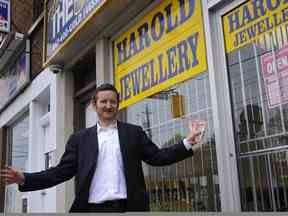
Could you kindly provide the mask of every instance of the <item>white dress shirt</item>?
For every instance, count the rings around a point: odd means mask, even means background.
[[[123,163],[122,156],[120,148],[117,124],[111,125],[108,127],[101,127],[97,122],[98,144],[98,156],[97,165],[92,181],[89,192],[89,203],[101,203],[108,200],[125,199],[127,198],[127,193],[125,177],[124,178]]]
[[[97,123],[98,143],[98,155],[97,166],[90,186],[88,203],[101,203],[108,200],[125,199],[127,198],[127,192],[126,183],[124,175],[122,155],[121,153],[118,134],[117,123],[109,126],[110,127],[101,127],[99,123]],[[192,149],[195,150],[191,144],[185,139],[183,141],[184,146],[188,150]]]

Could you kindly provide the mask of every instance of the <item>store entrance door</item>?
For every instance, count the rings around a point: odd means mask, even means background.
[[[93,96],[95,96],[96,84],[96,66],[95,49],[91,49],[73,66],[71,70],[74,74],[74,127],[75,131],[83,129],[92,126],[95,122],[95,116],[92,115],[95,114],[91,108],[90,103]]]
[[[97,123],[98,117],[94,107],[93,107],[91,102],[87,102],[85,105],[85,127],[88,128],[93,126]]]
[[[76,115],[74,116],[75,122],[75,131],[80,130],[82,129],[91,127],[95,125],[98,119],[97,114],[95,110],[92,105],[91,100],[95,93],[95,91],[96,85],[84,94],[79,97],[76,97],[75,102],[75,110],[74,114]]]
[[[274,8],[273,13],[268,13],[272,6],[270,1],[261,1],[263,4],[263,13],[253,20],[248,21],[247,13],[253,16],[254,1],[245,1],[244,3],[228,9],[221,17],[225,48],[226,61],[233,119],[234,135],[237,154],[240,188],[242,211],[288,211],[288,205],[288,89],[288,22],[283,20],[280,22],[281,15],[288,4],[284,3],[274,4]],[[276,16],[279,22],[275,23]],[[274,24],[274,28],[270,27]]]

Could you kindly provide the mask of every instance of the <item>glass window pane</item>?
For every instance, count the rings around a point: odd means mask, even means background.
[[[170,166],[160,167],[152,167],[145,164],[143,165],[146,171],[146,179],[147,189],[150,200],[150,206],[152,211],[220,211],[220,198],[216,155],[215,146],[215,138],[213,124],[208,71],[198,76],[182,83],[171,87],[139,102],[127,108],[127,121],[141,125],[149,136],[159,147],[164,148],[180,141],[188,134],[188,124],[191,119],[204,119],[207,123],[207,127],[204,138],[204,144],[203,148],[196,152],[194,156],[183,161]]]
[[[10,153],[9,157],[10,165],[18,170],[23,171],[27,171],[28,163],[28,154],[29,132],[29,116],[27,115],[10,128],[9,129],[10,135],[9,133],[10,141],[9,145],[10,147]],[[7,187],[6,192],[6,212],[11,213],[21,213],[23,210],[22,201],[22,197],[23,193],[19,192],[16,183]]]

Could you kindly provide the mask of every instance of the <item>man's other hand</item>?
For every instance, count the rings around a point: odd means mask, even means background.
[[[5,183],[6,184],[8,185],[16,183],[16,184],[23,185],[25,179],[23,173],[14,169],[10,167],[7,166],[3,169],[1,169],[0,174],[1,180],[3,179]]]

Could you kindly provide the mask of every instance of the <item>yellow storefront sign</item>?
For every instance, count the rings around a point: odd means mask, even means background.
[[[183,81],[204,71],[207,70],[206,52],[203,21],[202,17],[201,0],[164,0],[159,4],[131,28],[127,31],[116,38],[113,44],[115,81],[115,85],[121,95],[120,109],[126,107],[173,85]]]
[[[224,30],[225,46],[227,54],[228,53],[240,48],[250,43],[257,43],[261,36],[272,31],[281,26],[288,24],[288,0],[250,0],[245,3],[234,9],[222,17],[222,21]]]

